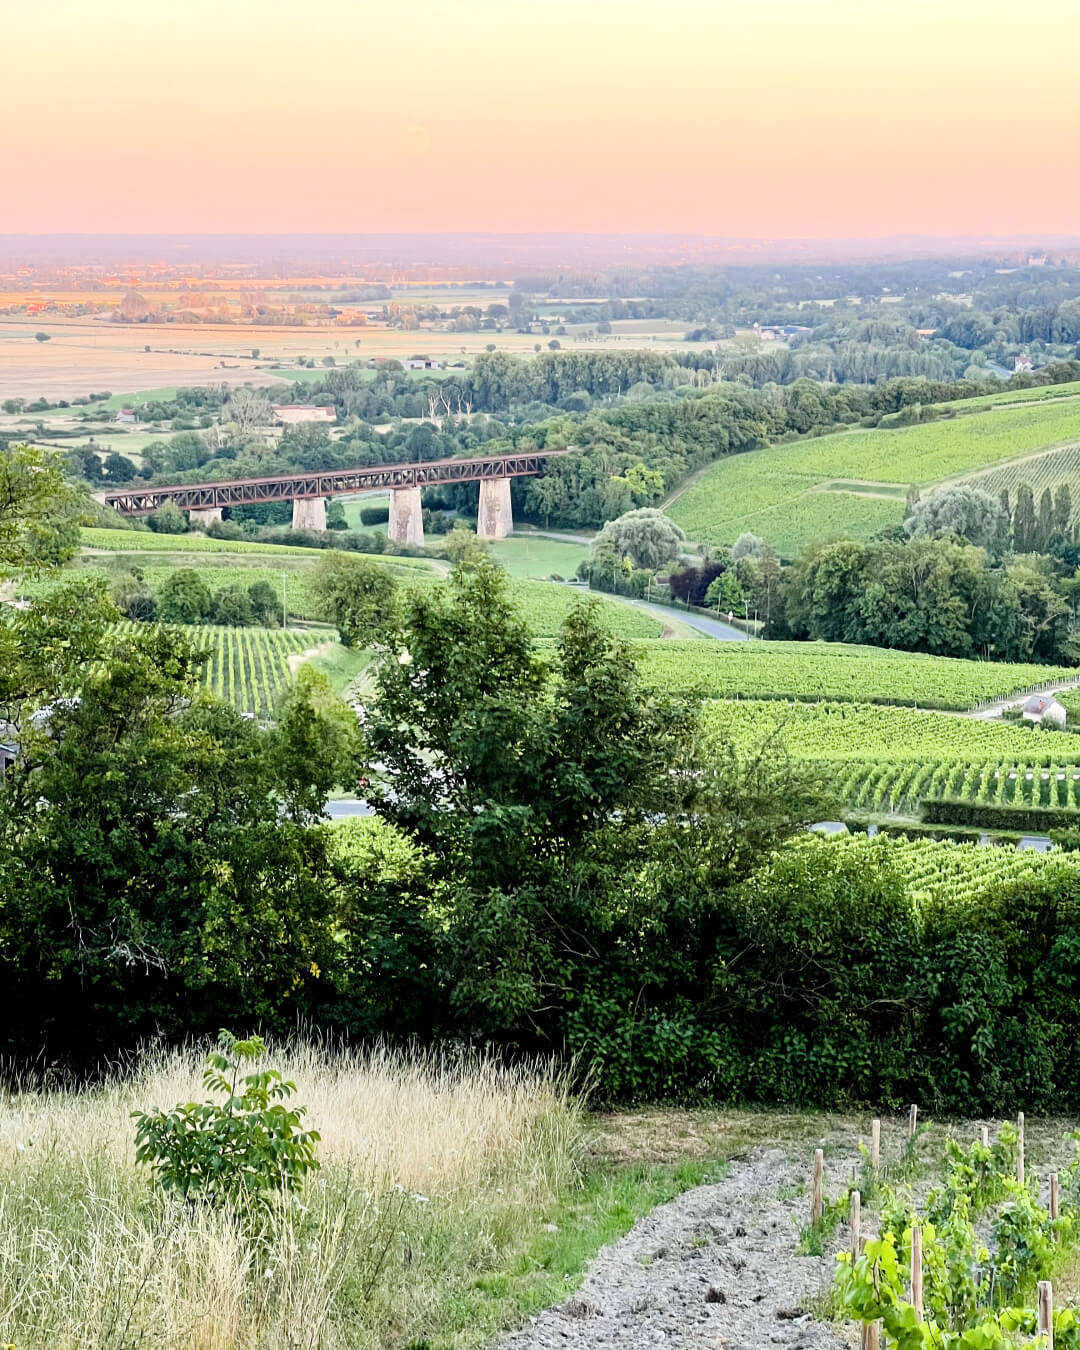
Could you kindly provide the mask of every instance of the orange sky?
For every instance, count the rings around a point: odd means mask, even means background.
[[[779,237],[1080,231],[1080,0],[746,0],[257,0],[7,0],[0,38],[0,232],[353,232],[399,230],[656,230]]]

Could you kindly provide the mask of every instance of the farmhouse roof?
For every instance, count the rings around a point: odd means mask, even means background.
[[[1055,706],[1062,706],[1052,694],[1033,694],[1024,702],[1022,711],[1026,714],[1041,716]]]

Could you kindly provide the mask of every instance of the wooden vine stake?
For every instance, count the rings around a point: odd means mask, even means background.
[[[822,1222],[824,1211],[824,1181],[823,1150],[819,1148],[814,1154],[811,1200],[811,1223],[813,1228],[819,1228]]]
[[[1047,1350],[1053,1350],[1054,1343],[1052,1286],[1050,1281],[1039,1281],[1038,1286],[1038,1301],[1037,1334],[1046,1338]]]
[[[851,1251],[853,1261],[858,1259],[860,1252],[861,1228],[861,1196],[859,1190],[855,1189],[851,1191],[850,1202]]]
[[[912,1226],[911,1239],[911,1262],[910,1271],[911,1293],[911,1302],[919,1321],[923,1321],[923,1280],[921,1228],[916,1224]]]
[[[880,1146],[881,1124],[880,1119],[873,1119],[871,1126],[871,1166],[872,1170],[875,1174],[879,1171],[880,1165]]]
[[[863,1323],[861,1328],[860,1343],[860,1350],[879,1350],[880,1322]]]
[[[1057,1173],[1051,1173],[1049,1180],[1049,1217],[1051,1221],[1057,1221],[1059,1217],[1059,1179]],[[1057,1238],[1057,1234],[1055,1234],[1055,1241]]]
[[[989,1147],[989,1131],[988,1127],[984,1125],[981,1129],[981,1140],[983,1147]]]
[[[916,1130],[917,1124],[918,1108],[916,1104],[911,1104],[909,1114],[909,1136],[914,1137]]]
[[[1025,1183],[1025,1136],[1024,1113],[1019,1111],[1017,1119],[1018,1141],[1017,1167],[1016,1172],[1018,1182],[1022,1187]]]

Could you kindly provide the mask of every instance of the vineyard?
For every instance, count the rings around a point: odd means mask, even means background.
[[[729,545],[746,529],[763,535],[781,555],[791,557],[816,538],[845,532],[864,537],[902,518],[903,502],[891,492],[899,484],[929,485],[948,477],[960,477],[1055,445],[1080,441],[1080,405],[1065,398],[996,408],[966,416],[903,428],[855,430],[723,458],[671,505],[669,513],[693,540]],[[864,484],[864,493],[827,490],[837,480]],[[885,487],[885,497],[867,495],[877,483]]]
[[[83,527],[80,533],[82,547],[99,550],[128,552],[243,553],[282,553],[318,558],[323,550],[281,545],[268,546],[264,543],[215,539],[199,534],[176,535],[170,534],[156,534],[149,531]],[[426,568],[427,564],[420,560],[415,560],[417,567]]]
[[[841,644],[780,642],[698,642],[671,640],[648,644],[643,653],[642,668],[647,679],[657,687],[715,698],[785,699],[806,702],[845,701],[964,711],[1008,694],[1051,683],[1063,683],[1076,678],[1075,669],[1037,665],[981,662]]]
[[[865,863],[867,867],[892,866],[902,877],[911,897],[932,902],[961,902],[992,891],[1001,884],[1029,880],[1034,881],[1066,868],[1080,874],[1080,855],[1073,853],[1041,853],[1031,850],[992,848],[977,844],[858,836],[837,836],[803,845],[807,847],[841,850]]]
[[[1009,491],[1011,501],[1015,504],[1017,491],[1021,484],[1028,484],[1032,489],[1036,504],[1047,487],[1053,493],[1060,484],[1068,483],[1075,499],[1080,500],[1080,444],[1054,450],[1035,456],[1016,460],[978,474],[966,477],[963,481],[995,496],[1000,496],[1002,491]]]
[[[705,715],[708,729],[738,750],[749,751],[771,738],[792,758],[819,766],[839,804],[865,812],[917,814],[920,801],[946,798],[978,805],[1080,810],[1080,737],[1064,732],[1037,731],[1021,726],[963,719],[907,709],[845,704],[802,705],[729,700],[711,705]]]
[[[838,1314],[863,1323],[862,1345],[909,1350],[1012,1350],[1021,1345],[1072,1350],[1080,1345],[1080,1318],[1064,1298],[1055,1309],[1054,1279],[1069,1290],[1080,1244],[1080,1158],[1073,1139],[1073,1158],[1065,1167],[1033,1170],[1027,1157],[1024,1113],[995,1129],[977,1129],[975,1140],[947,1138],[934,1166],[935,1183],[914,1193],[911,1183],[929,1170],[920,1155],[916,1105],[912,1107],[905,1153],[898,1164],[882,1168],[879,1159],[881,1120],[873,1122],[871,1146],[861,1173],[830,1203],[824,1198],[822,1149],[814,1157],[810,1231],[819,1237],[842,1222],[848,1230],[834,1279],[833,1306]],[[1071,1136],[1067,1135],[1054,1146],[1060,1156]]]
[[[186,630],[199,646],[209,649],[211,654],[203,673],[203,684],[213,693],[243,711],[265,719],[272,714],[277,698],[291,681],[287,657],[312,647],[313,634],[283,629],[232,628],[204,625]],[[120,631],[137,631],[140,625],[128,621],[117,626]]]

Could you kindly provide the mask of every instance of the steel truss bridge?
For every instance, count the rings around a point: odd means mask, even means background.
[[[381,465],[310,473],[125,489],[102,494],[102,501],[125,516],[153,513],[169,500],[182,510],[213,511],[224,507],[328,497],[375,490],[392,490],[535,475],[541,472],[549,459],[568,454],[568,448],[525,453]]]

